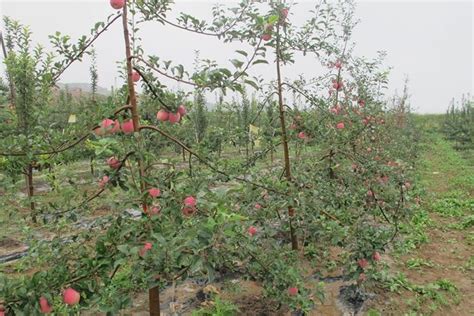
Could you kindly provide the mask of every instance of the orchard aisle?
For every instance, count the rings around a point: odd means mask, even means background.
[[[420,160],[419,170],[420,184],[426,191],[421,200],[421,215],[415,217],[414,231],[404,245],[406,248],[417,247],[412,250],[405,249],[405,253],[398,256],[393,254],[393,272],[398,275],[392,285],[394,291],[399,293],[386,293],[378,297],[373,310],[385,315],[417,314],[448,315],[473,315],[474,307],[474,196],[474,152],[457,152],[438,132],[426,133],[424,142],[426,147]]]

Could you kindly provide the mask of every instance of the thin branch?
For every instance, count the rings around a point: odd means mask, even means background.
[[[122,13],[118,13],[106,26],[105,24],[104,28],[93,37],[74,58],[69,61],[67,65],[60,70],[56,75],[54,75],[52,82],[56,82],[58,79],[64,72],[67,69],[76,61],[81,58],[83,54],[97,39],[101,34],[107,30],[109,26],[113,24],[117,19],[121,17]]]
[[[195,30],[196,29],[191,29],[186,27],[170,21],[160,16],[156,18],[164,23],[165,23],[177,28],[187,31],[203,35],[218,37],[220,37],[224,35],[234,27],[240,20],[243,16],[248,7],[249,7],[251,3],[249,0],[249,2],[242,10],[239,16],[225,29],[222,32],[218,33],[213,33]]]
[[[102,188],[98,191],[84,200],[76,206],[66,210],[52,213],[48,213],[48,215],[56,215],[70,212],[85,205],[101,195],[105,190],[105,186],[104,188]],[[120,166],[117,168],[112,176],[112,178],[119,174],[119,172],[125,165],[126,160],[132,155],[136,153],[132,151],[132,152],[127,153],[120,163]]]
[[[283,195],[287,195],[287,193],[282,192],[251,181],[241,177],[233,177],[221,170],[212,165],[208,160],[202,157],[191,149],[187,147],[184,143],[174,137],[170,135],[166,132],[154,126],[145,125],[140,127],[140,130],[144,129],[148,129],[153,130],[158,132],[165,137],[169,139],[180,146],[186,151],[200,160],[204,164],[212,170],[217,173],[226,176],[230,180],[234,179],[238,181],[244,182],[252,185],[258,187],[262,188],[275,193]]]
[[[133,69],[139,73],[141,77],[148,87],[149,89],[157,100],[169,111],[172,111],[171,107],[164,103],[160,97],[159,97],[154,88],[150,83],[146,77],[141,71],[141,70],[136,67],[133,67]]]
[[[81,137],[77,140],[70,144],[65,147],[62,146],[67,143],[67,141],[54,150],[43,152],[29,153],[34,156],[45,155],[51,155],[60,153],[65,151],[79,144],[86,139],[92,134],[89,132]],[[20,152],[16,152],[10,153],[0,152],[0,156],[26,156],[27,154],[28,153]],[[114,113],[114,117],[118,115],[121,112],[125,110],[130,108],[131,107],[127,105],[117,109]],[[96,125],[90,129],[93,131],[97,128],[101,128],[100,127],[99,125]]]
[[[150,63],[146,61],[142,58],[138,56],[133,56],[130,58],[134,58],[144,63],[148,67],[153,70],[165,77],[172,80],[189,85],[199,88],[206,88],[211,86],[208,84],[198,84],[194,82],[180,78],[170,75],[163,71],[157,68]],[[236,83],[246,72],[250,67],[253,61],[257,55],[258,50],[262,42],[261,38],[260,40],[255,48],[253,53],[250,59],[248,60],[246,65],[242,71],[236,76],[228,82],[228,86],[229,85]],[[150,88],[149,83],[145,80],[145,81]],[[167,106],[159,100],[165,107]],[[157,95],[154,93],[155,97]],[[133,69],[137,70],[136,68]]]

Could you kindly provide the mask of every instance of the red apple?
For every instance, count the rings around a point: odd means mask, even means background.
[[[256,203],[254,207],[256,210],[259,210],[263,207],[258,203]]]
[[[160,189],[156,188],[150,188],[148,191],[149,195],[154,198],[158,197],[162,194],[161,193]]]
[[[46,314],[51,313],[53,309],[49,304],[48,300],[44,297],[40,297],[39,301],[40,307],[40,309],[41,313]]]
[[[148,242],[145,242],[144,246],[139,250],[139,255],[142,257],[144,257],[147,252],[152,249],[152,243]]]
[[[360,268],[365,269],[367,266],[368,268],[369,263],[367,259],[363,258],[361,259],[360,259],[357,261]]]
[[[337,113],[338,115],[341,109],[340,106],[336,106],[332,108],[331,107],[330,112],[337,115]]]
[[[99,133],[100,135],[109,134],[113,133],[115,129],[115,121],[111,119],[104,119],[101,123],[101,130]]]
[[[197,202],[196,198],[192,196],[189,196],[185,198],[183,202],[185,206],[189,206],[194,207],[196,206]]]
[[[292,287],[288,288],[288,295],[291,296],[296,296],[298,293],[298,288],[296,287]]]
[[[177,110],[177,112],[181,115],[179,116],[184,117],[187,113],[187,111],[184,105],[180,105]]]
[[[78,304],[80,300],[80,293],[75,290],[72,288],[67,288],[63,293],[63,299],[64,303],[71,306],[74,305]]]
[[[94,133],[98,136],[102,136],[105,135],[105,132],[103,128],[102,127],[98,127],[94,129]]]
[[[283,20],[287,18],[289,11],[289,9],[287,8],[283,8],[282,10],[281,8],[280,14],[281,12],[281,17]]]
[[[265,33],[269,33],[268,34],[272,32],[273,30],[273,24],[271,23],[266,23],[264,26]]]
[[[104,188],[109,181],[109,177],[106,175],[105,174],[101,180],[99,180],[99,186],[100,188]]]
[[[110,134],[112,134],[116,133],[120,131],[120,124],[118,120],[115,120],[112,128],[110,131]]]
[[[378,253],[377,251],[373,253],[373,256],[372,256],[375,261],[379,261],[381,260],[381,256],[379,252]]]
[[[340,80],[333,80],[333,88],[338,91],[342,89],[343,85],[342,81]]]
[[[132,78],[133,82],[137,82],[139,81],[141,77],[139,73],[135,71],[133,71],[132,74]]]
[[[150,216],[154,216],[159,215],[161,210],[160,207],[161,206],[153,206],[150,211],[149,214]]]
[[[122,130],[125,134],[129,134],[134,132],[134,127],[133,120],[129,120],[127,121],[122,123],[122,127],[121,125]]]
[[[122,9],[125,3],[125,0],[110,0],[110,4],[113,8],[119,10],[117,9]]]
[[[108,166],[113,169],[117,169],[121,166],[121,162],[115,157],[112,157],[108,158],[106,162],[107,162]]]
[[[336,128],[339,129],[344,129],[345,127],[345,126],[344,122],[339,122],[338,124],[337,122]]]
[[[184,206],[182,209],[182,214],[187,217],[191,216],[196,212],[196,208],[193,206]]]
[[[271,34],[265,33],[267,34],[263,34],[261,37],[261,38],[263,41],[267,41],[271,40],[272,36]]]
[[[181,117],[179,113],[169,113],[169,118],[168,116],[169,121],[171,124],[178,123],[180,121]]]
[[[167,121],[169,118],[169,114],[168,112],[164,110],[161,110],[157,112],[157,119],[162,122]]]
[[[250,236],[254,236],[257,232],[257,228],[253,226],[250,226],[248,229],[248,233]]]
[[[334,63],[334,67],[337,69],[341,69],[342,67],[342,62],[339,60],[338,60]]]
[[[115,122],[111,119],[107,119],[109,118],[105,119],[104,119],[101,124],[102,128],[107,129],[112,127],[114,123]]]

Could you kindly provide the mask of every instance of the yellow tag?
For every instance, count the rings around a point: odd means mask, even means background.
[[[257,135],[259,132],[260,128],[257,127],[251,124],[249,126],[250,133],[255,134],[253,135]]]
[[[76,116],[75,114],[71,114],[68,119],[68,123],[76,123],[77,119],[76,120]]]

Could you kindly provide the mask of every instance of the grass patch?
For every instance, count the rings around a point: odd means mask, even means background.
[[[452,304],[456,305],[460,303],[460,295],[459,291],[454,283],[447,279],[440,279],[424,285],[418,285],[409,281],[403,273],[398,273],[398,274],[386,280],[384,285],[392,292],[401,293],[401,290],[406,290],[413,293],[414,297],[406,301],[408,305],[414,312],[423,313],[430,313],[434,312],[443,306],[448,306]]]

